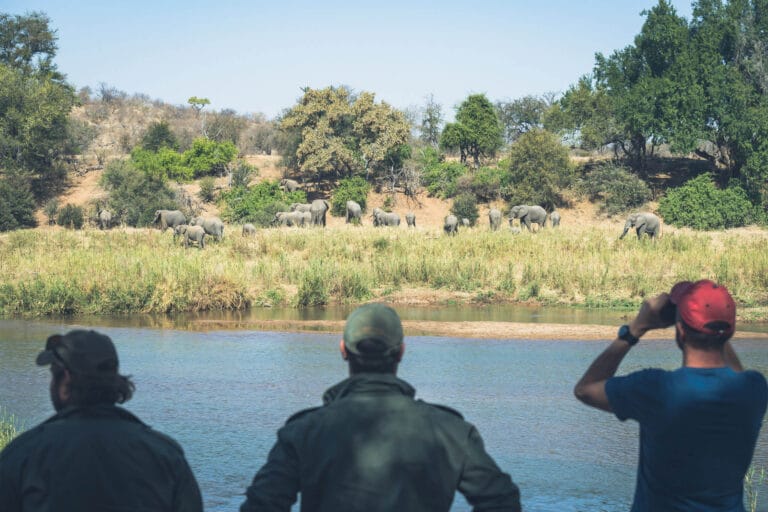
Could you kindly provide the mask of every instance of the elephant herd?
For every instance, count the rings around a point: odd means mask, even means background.
[[[185,247],[194,244],[203,250],[206,236],[213,237],[219,242],[223,238],[224,224],[218,217],[193,217],[189,222],[180,210],[156,210],[153,222],[164,231],[170,227],[174,232],[174,239],[181,236]],[[272,225],[287,226],[326,226],[326,213],[330,208],[327,201],[319,199],[308,204],[294,203],[288,212],[277,212]],[[548,216],[552,227],[560,226],[560,214],[556,210],[548,214],[541,206],[518,205],[511,208],[508,219],[513,232],[519,233],[523,226],[533,232],[532,225],[536,224],[539,229],[545,227]],[[635,228],[638,239],[645,233],[652,239],[661,236],[661,220],[653,213],[643,212],[630,214],[619,238],[623,239],[631,228]],[[373,227],[396,227],[400,225],[400,218],[397,213],[387,212],[380,208],[374,208],[371,215]],[[460,226],[467,227],[471,224],[467,218],[459,219],[455,214],[445,216],[443,230],[447,235],[457,235]],[[359,204],[349,200],[346,205],[346,223],[362,223],[362,209]],[[497,231],[501,227],[503,215],[499,209],[493,208],[488,213],[490,230]],[[102,228],[108,227],[112,217],[104,210],[98,213]],[[242,228],[243,237],[255,235],[257,230],[253,224],[244,224]],[[409,212],[405,215],[407,227],[416,227],[415,213]],[[519,219],[521,228],[514,227],[512,222]]]

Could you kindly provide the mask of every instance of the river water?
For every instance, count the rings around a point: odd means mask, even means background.
[[[634,487],[638,429],[634,422],[620,422],[611,415],[581,405],[572,396],[572,386],[606,343],[515,339],[493,340],[409,337],[399,375],[417,388],[417,397],[456,408],[480,430],[488,451],[520,487],[525,510],[535,512],[602,511],[628,511]],[[338,353],[338,334],[308,334],[242,331],[190,332],[181,330],[128,326],[112,321],[98,327],[116,342],[121,359],[121,372],[132,375],[138,389],[126,407],[155,428],[176,438],[183,446],[203,492],[206,511],[236,510],[243,499],[243,492],[274,442],[276,430],[297,410],[321,404],[322,391],[345,377],[346,367]],[[0,405],[30,427],[49,416],[52,410],[47,393],[49,373],[32,362],[48,335],[92,323],[0,320]],[[620,374],[650,366],[672,369],[680,365],[680,355],[673,342],[642,341],[621,365]],[[763,340],[737,340],[736,348],[745,366],[768,373],[768,347]],[[768,468],[768,437],[761,433],[754,463]],[[463,497],[457,495],[452,511],[470,510]],[[768,510],[768,500],[763,501],[758,510]]]

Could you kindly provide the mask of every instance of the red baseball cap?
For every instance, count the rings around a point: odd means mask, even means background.
[[[731,295],[725,287],[717,284],[710,280],[702,280],[695,282],[682,282],[675,284],[670,293],[670,301],[677,306],[680,316],[686,325],[699,332],[712,335],[732,335],[735,329],[736,313],[736,305]]]

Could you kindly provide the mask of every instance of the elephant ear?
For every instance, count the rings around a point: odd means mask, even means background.
[[[519,212],[519,217],[522,217],[528,215],[530,208],[527,206],[521,206]]]

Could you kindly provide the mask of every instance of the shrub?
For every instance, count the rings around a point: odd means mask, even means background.
[[[549,209],[565,203],[560,194],[562,190],[570,186],[573,178],[567,149],[556,135],[541,129],[533,129],[522,134],[510,148],[509,159],[510,181],[511,187],[509,197],[511,204],[537,204]]]
[[[44,208],[44,213],[48,220],[48,224],[54,224],[58,212],[59,204],[57,198],[52,198],[45,203]]]
[[[466,168],[462,163],[456,162],[445,162],[443,156],[434,148],[429,147],[423,149],[420,156],[417,159],[417,165],[421,172],[421,183],[432,197],[449,198],[455,196],[457,192],[457,182],[458,178],[466,173]]]
[[[67,204],[59,211],[57,221],[58,225],[71,229],[81,229],[84,223],[84,216],[82,207],[69,204]]]
[[[208,176],[203,178],[199,181],[200,189],[198,195],[202,201],[207,202],[213,202],[214,199],[215,181],[213,177]]]
[[[258,173],[258,170],[253,166],[241,160],[238,163],[232,171],[230,186],[234,188],[239,187],[247,187],[250,183],[251,178],[253,175]]]
[[[109,163],[101,179],[101,184],[110,194],[108,205],[111,210],[117,213],[121,220],[130,226],[149,226],[153,220],[155,211],[159,209],[168,209],[172,210],[180,208],[173,191],[169,189],[165,182],[153,178],[136,169],[132,162],[123,160],[116,160]]]
[[[142,148],[149,151],[156,152],[164,147],[174,150],[178,150],[179,146],[178,140],[172,131],[169,124],[165,121],[151,123],[142,137],[140,144]]]
[[[346,215],[346,202],[350,200],[357,202],[361,207],[364,212],[367,207],[367,197],[372,186],[362,177],[357,176],[340,180],[338,187],[335,191],[331,203],[331,214],[337,216],[342,216]]]
[[[198,177],[206,175],[223,175],[226,165],[230,163],[237,155],[237,149],[234,143],[230,141],[218,142],[210,139],[198,138],[194,140],[191,148],[184,152],[182,159],[183,165],[192,170],[194,176]]]
[[[67,121],[66,130],[66,138],[64,151],[68,154],[82,154],[83,152],[98,135],[98,129],[86,122],[71,118]]]
[[[508,198],[510,191],[511,175],[508,168],[494,167],[482,167],[470,175],[467,175],[468,180],[465,186],[459,183],[459,191],[472,192],[479,200],[486,201],[491,201],[500,198]]]
[[[25,227],[34,227],[36,223],[34,216],[35,203],[34,198],[29,185],[29,181],[22,176],[13,174],[4,179],[0,177],[0,231],[7,231]]]
[[[612,164],[598,166],[588,172],[578,186],[589,196],[590,200],[599,202],[601,212],[611,215],[638,208],[642,206],[651,199],[652,195],[651,191],[647,184],[637,176],[623,167]]]
[[[477,205],[477,199],[473,194],[465,193],[458,196],[454,199],[450,212],[460,219],[466,218],[470,221],[471,225],[475,225],[479,216]]]
[[[677,226],[686,226],[700,230],[720,229],[743,226],[756,221],[761,217],[758,210],[749,200],[745,191],[737,185],[733,185],[724,190],[718,189],[710,175],[704,174],[690,180],[680,187],[669,190],[659,203],[659,211],[667,223]]]
[[[188,181],[193,177],[194,173],[192,169],[184,164],[183,159],[183,155],[172,149],[167,147],[161,147],[157,152],[135,147],[131,154],[131,160],[136,169],[140,170],[150,178],[155,180],[164,181],[170,178],[179,181]]]
[[[224,205],[223,217],[231,222],[248,222],[261,226],[268,226],[273,219],[276,212],[288,210],[288,205],[295,202],[306,203],[306,195],[305,191],[285,192],[279,188],[279,182],[275,180],[265,180],[252,187],[239,187],[223,192],[219,198]]]

